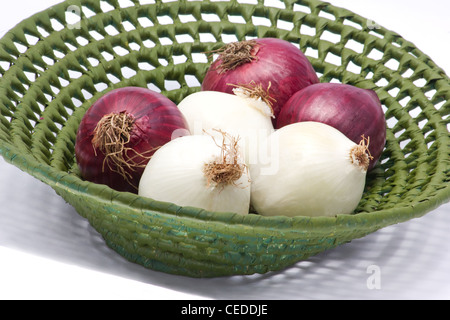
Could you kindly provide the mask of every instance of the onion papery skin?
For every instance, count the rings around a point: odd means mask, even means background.
[[[250,98],[243,98],[233,94],[214,91],[199,91],[184,98],[178,105],[178,107],[184,116],[190,128],[191,134],[198,135],[207,135],[215,137],[218,142],[222,136],[217,130],[225,132],[235,137],[239,138],[239,143],[244,154],[246,163],[256,162],[259,156],[259,150],[257,149],[258,141],[264,139],[274,131],[273,124],[271,118],[259,110]]]
[[[77,162],[82,178],[91,182],[107,185],[118,191],[137,193],[140,179],[145,167],[149,159],[157,149],[176,137],[190,134],[187,122],[175,104],[165,96],[149,89],[137,87],[125,87],[112,90],[101,97],[89,108],[83,117],[77,132],[75,151]],[[135,119],[130,134],[130,141],[124,146],[133,150],[124,151],[122,157],[126,160],[133,159],[139,166],[125,169],[129,176],[128,180],[105,163],[105,154],[93,145],[94,132],[97,125],[102,118],[108,114],[125,112]]]
[[[275,129],[278,129],[293,123],[307,121],[315,121],[327,124],[339,130],[355,143],[360,143],[362,135],[369,139],[369,150],[372,157],[369,166],[369,170],[373,169],[381,155],[385,146],[386,140],[386,122],[384,113],[379,99],[374,90],[359,88],[348,84],[332,83],[321,83],[312,85],[294,94],[283,107],[276,121]]]
[[[335,128],[319,122],[302,122],[288,125],[274,132],[265,143],[267,147],[269,157],[267,161],[250,166],[250,174],[252,182],[251,195],[251,204],[258,214],[265,216],[333,216],[341,214],[352,214],[361,200],[365,185],[367,169],[353,163],[350,156],[352,148],[358,146]]]
[[[234,85],[247,85],[251,83],[260,84],[266,89],[269,88],[270,95],[275,101],[272,105],[274,117],[276,118],[281,108],[292,95],[303,88],[315,83],[320,82],[312,65],[302,51],[291,43],[285,40],[274,38],[260,38],[255,40],[257,44],[254,48],[254,53],[255,59],[223,73],[220,72],[220,66],[222,62],[220,56],[212,63],[203,80],[201,89],[205,91],[218,91],[228,93],[233,93]]]
[[[250,205],[250,179],[248,170],[243,170],[241,177],[234,184],[220,185],[209,184],[203,166],[221,155],[221,148],[212,137],[205,135],[190,135],[173,140],[157,150],[145,169],[140,182],[139,191],[140,196],[164,202],[169,202],[181,206],[187,206],[199,208],[215,212],[231,212],[244,215],[248,214]],[[242,159],[237,163],[243,163]]]

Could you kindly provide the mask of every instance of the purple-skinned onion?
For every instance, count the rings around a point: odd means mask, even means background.
[[[231,43],[216,51],[220,54],[208,70],[202,83],[202,91],[218,91],[232,94],[236,86],[247,86],[251,84],[255,84],[268,91],[272,101],[273,118],[276,118],[281,108],[294,93],[306,87],[319,81],[313,66],[301,50],[288,41],[275,38],[260,38]]]
[[[139,181],[147,163],[156,150],[174,138],[189,134],[188,124],[175,103],[163,95],[146,88],[132,87],[113,89],[96,101],[87,111],[83,117],[77,133],[75,148],[76,159],[82,178],[88,181],[100,184],[104,184],[118,191],[138,192]]]
[[[331,83],[321,83],[312,85],[294,94],[283,107],[277,119],[275,127],[278,129],[290,124],[298,122],[311,121],[321,122],[329,125],[339,130],[351,140],[358,144],[363,136],[368,139],[369,143],[368,149],[372,158],[369,165],[369,170],[373,169],[383,151],[386,141],[386,125],[385,116],[379,99],[375,91],[368,89],[359,88],[349,84]]]

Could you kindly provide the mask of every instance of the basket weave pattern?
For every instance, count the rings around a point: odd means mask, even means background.
[[[0,40],[0,153],[6,160],[51,186],[102,234],[107,244],[129,260],[155,270],[196,277],[259,273],[282,269],[300,260],[390,225],[419,217],[449,200],[450,152],[449,124],[450,104],[450,80],[431,59],[399,35],[351,12],[317,0],[280,1],[276,7],[265,6],[262,0],[249,4],[238,1],[156,1],[155,5],[136,0],[68,0],[21,22]],[[377,167],[368,175],[366,189],[356,214],[333,217],[267,217],[209,212],[195,208],[181,208],[173,204],[161,203],[84,181],[79,176],[74,156],[76,131],[85,111],[101,96],[114,88],[128,86],[146,87],[159,91],[177,103],[187,95],[199,90],[201,81],[213,58],[206,53],[219,48],[226,43],[255,37],[275,37],[287,40],[300,47],[310,59],[322,82],[341,82],[376,91],[383,105],[388,126],[386,147]],[[71,15],[82,18],[72,24],[67,23]]]

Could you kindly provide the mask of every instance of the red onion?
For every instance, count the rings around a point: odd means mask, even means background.
[[[89,181],[101,184],[105,184],[116,190],[137,193],[141,176],[149,159],[158,148],[170,141],[174,137],[189,134],[187,123],[176,105],[169,99],[163,95],[145,88],[133,87],[126,87],[113,90],[98,99],[88,110],[81,121],[77,135],[75,149],[76,159],[82,177]]]
[[[233,89],[237,86],[245,86],[253,83],[261,86],[268,91],[273,101],[272,106],[274,118],[278,115],[279,111],[286,101],[296,92],[303,88],[319,81],[313,67],[302,51],[286,40],[274,38],[260,38],[252,40],[231,43],[216,51],[220,54],[208,70],[202,83],[202,91],[218,91],[228,93],[233,93]]]
[[[339,130],[351,140],[356,143],[361,142],[362,135],[369,140],[369,151],[372,157],[369,166],[369,170],[372,169],[380,157],[385,145],[386,139],[386,122],[379,98],[373,90],[358,88],[354,86],[346,84],[330,83],[321,83],[312,85],[294,94],[283,107],[277,119],[276,127],[277,129],[296,122],[311,121],[321,122],[329,125]]]

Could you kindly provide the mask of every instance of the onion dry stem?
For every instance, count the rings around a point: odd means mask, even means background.
[[[208,163],[205,163],[204,168],[204,172],[207,179],[207,185],[208,187],[213,183],[217,186],[222,186],[233,185],[238,186],[235,182],[242,177],[244,170],[249,170],[245,164],[239,162],[240,157],[238,144],[239,138],[236,138],[220,130],[215,130],[222,134],[222,143],[218,144],[214,138],[212,137],[217,146],[221,148],[220,156]],[[227,140],[231,141],[227,144]]]
[[[361,170],[366,171],[367,171],[369,166],[370,160],[374,159],[373,158],[370,153],[369,148],[370,141],[370,137],[365,138],[364,134],[363,136],[362,134],[362,139],[359,144],[353,147],[350,151],[350,158],[352,163],[361,168]]]
[[[266,90],[261,83],[257,84],[253,79],[249,84],[227,84],[237,88],[233,89],[236,95],[235,89],[239,89],[240,93],[247,97],[255,99],[261,99],[270,109],[270,110],[273,117],[273,104],[277,100],[270,96],[270,89],[272,84],[269,80],[269,82]]]
[[[221,74],[225,73],[230,70],[233,70],[239,66],[246,63],[251,62],[258,59],[255,51],[255,47],[258,43],[254,40],[248,40],[244,41],[234,42],[228,44],[217,50],[210,51],[210,53],[219,53],[219,59],[221,59],[221,64],[217,67],[217,71]]]

